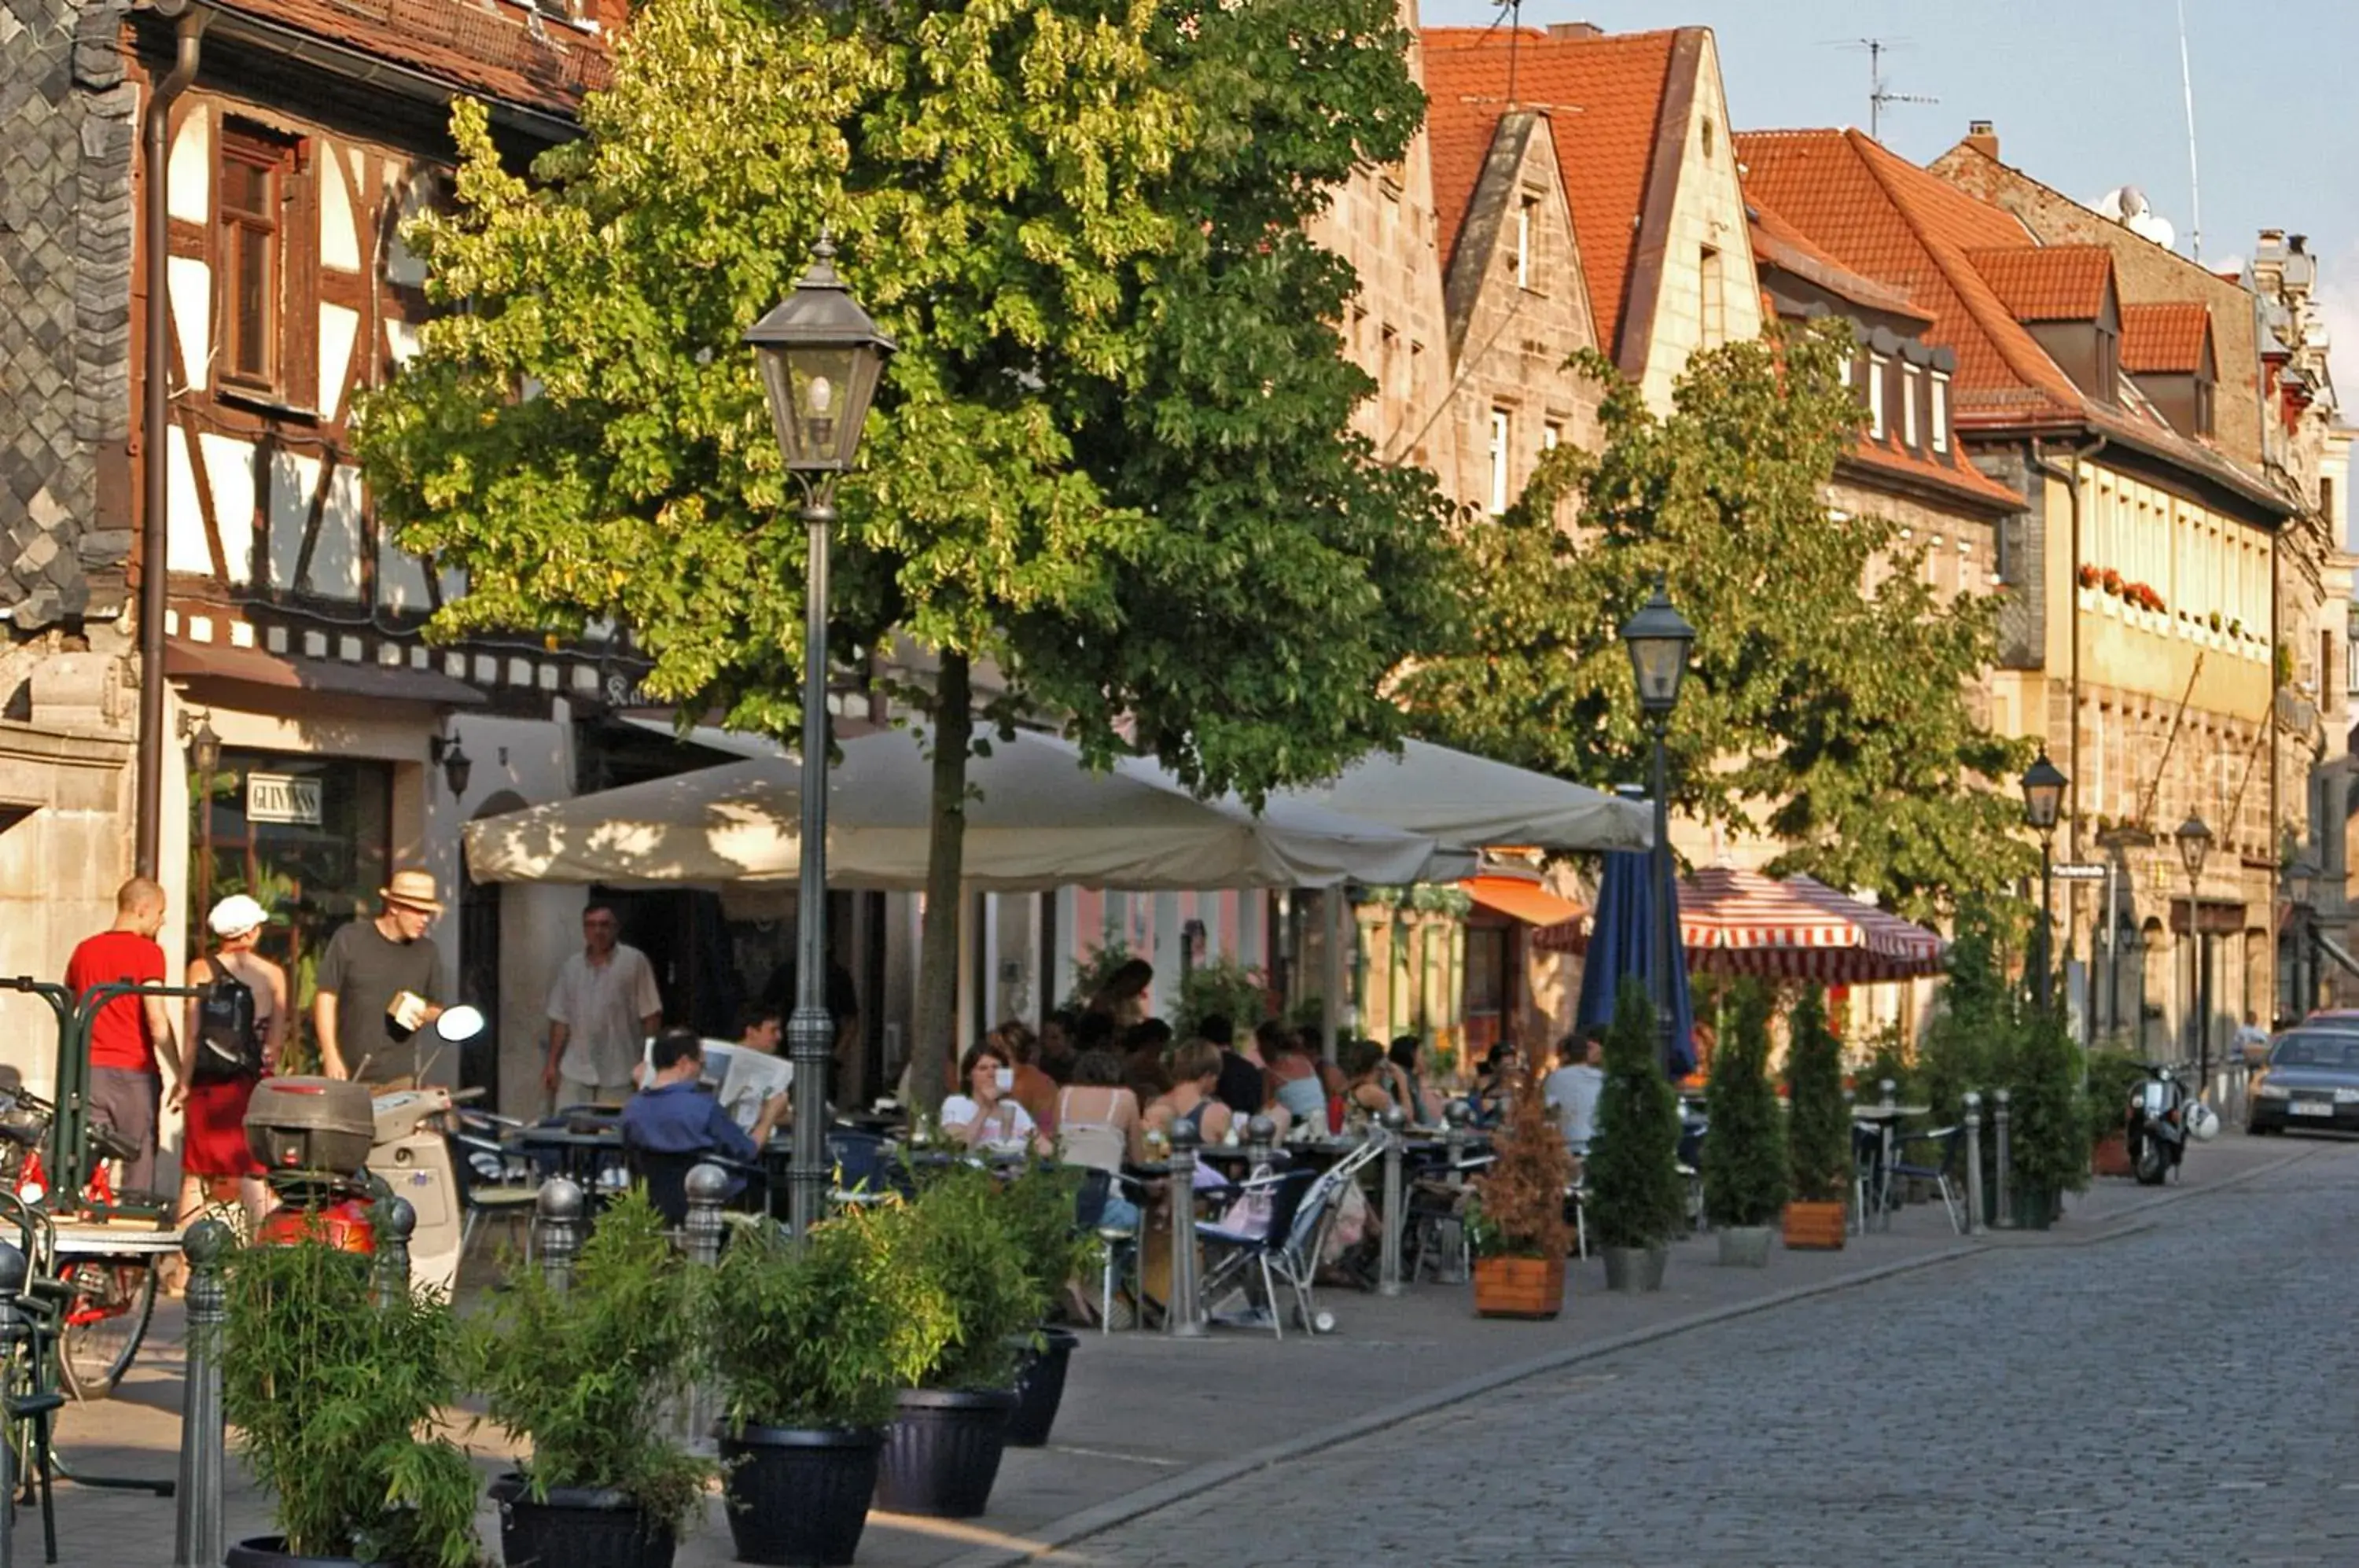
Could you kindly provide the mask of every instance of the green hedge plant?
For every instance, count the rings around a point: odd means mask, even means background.
[[[1094,1275],[1101,1245],[1093,1235],[1082,1232],[1077,1223],[1079,1192],[1086,1174],[1081,1168],[1035,1160],[1005,1184],[998,1195],[997,1212],[1030,1281],[1045,1301],[1053,1301],[1071,1280]]]
[[[1614,1016],[1604,1043],[1604,1081],[1597,1106],[1594,1136],[1586,1164],[1587,1208],[1602,1247],[1641,1248],[1665,1244],[1680,1231],[1685,1220],[1676,1150],[1681,1129],[1677,1096],[1658,1065],[1654,1010],[1641,980],[1625,976],[1617,994]]]
[[[1710,1129],[1701,1151],[1704,1210],[1710,1222],[1720,1228],[1774,1225],[1784,1205],[1788,1186],[1784,1117],[1768,1074],[1770,993],[1759,980],[1748,979],[1734,990],[1732,1026],[1715,1053],[1706,1097]]]
[[[2090,1146],[2090,1117],[2082,1097],[2083,1059],[2060,1012],[2052,1011],[2027,1014],[2012,1062],[2010,1151],[2015,1179],[2022,1190],[2052,1194],[2086,1188]]]
[[[1840,1045],[1829,1026],[1822,990],[1814,986],[1805,991],[1791,1016],[1787,1066],[1790,1196],[1799,1202],[1821,1203],[1843,1200],[1850,1191],[1854,1163],[1851,1119],[1843,1099]]]
[[[921,1388],[951,1390],[1005,1389],[1012,1386],[1016,1369],[1016,1345],[1039,1323],[1049,1299],[1008,1221],[998,1185],[989,1172],[960,1163],[926,1187],[913,1205],[915,1255],[928,1288],[940,1293],[948,1312],[948,1330],[937,1353],[919,1370],[915,1381]]]

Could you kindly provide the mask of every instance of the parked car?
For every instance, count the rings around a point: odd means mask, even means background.
[[[2255,1135],[2278,1133],[2289,1127],[2310,1129],[2359,1131],[2359,1016],[2343,1024],[2314,1019],[2277,1036],[2271,1045],[2267,1063],[2253,1086],[2248,1102],[2247,1130]]]

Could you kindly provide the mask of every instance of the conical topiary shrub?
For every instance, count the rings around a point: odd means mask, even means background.
[[[1788,1134],[1791,1192],[1786,1214],[1787,1246],[1838,1250],[1844,1243],[1845,1199],[1852,1179],[1853,1159],[1851,1123],[1843,1097],[1840,1045],[1828,1026],[1823,994],[1814,987],[1806,992],[1792,1015],[1787,1065],[1789,1113]]]
[[[1617,994],[1615,1015],[1604,1042],[1604,1082],[1598,1103],[1594,1136],[1587,1163],[1588,1209],[1601,1245],[1607,1249],[1609,1284],[1636,1264],[1626,1255],[1639,1249],[1655,1255],[1642,1263],[1647,1277],[1659,1284],[1662,1250],[1680,1228],[1684,1214],[1676,1159],[1680,1126],[1676,1094],[1662,1075],[1656,1059],[1655,1011],[1639,979],[1625,978]]]
[[[1748,978],[1735,990],[1733,1028],[1715,1053],[1707,1097],[1710,1130],[1701,1152],[1704,1210],[1709,1222],[1723,1233],[1722,1260],[1756,1265],[1767,1260],[1767,1227],[1779,1220],[1788,1188],[1784,1118],[1767,1073],[1769,993],[1762,983]]]

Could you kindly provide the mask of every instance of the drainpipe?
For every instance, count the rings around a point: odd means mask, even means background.
[[[153,85],[142,125],[145,243],[147,266],[144,318],[142,524],[139,629],[141,672],[139,734],[136,782],[136,869],[150,878],[159,874],[167,683],[164,672],[168,519],[168,170],[170,109],[198,73],[201,35],[213,12],[189,0],[155,0],[155,13],[176,21],[176,60],[170,71]]]
[[[2105,450],[2108,439],[2099,434],[2088,446],[2063,450],[2064,465],[2052,459],[2035,438],[2031,446],[2031,466],[2065,485],[2069,497],[2071,550],[2067,596],[2070,650],[2067,757],[2071,855],[2075,864],[2082,860],[2082,825],[2080,803],[2083,770],[2079,748],[2082,694],[2080,615],[2078,598],[2082,552],[2082,506],[2079,464]],[[2068,962],[2076,943],[2074,913],[2078,900],[2068,896],[2065,953]],[[2109,907],[2102,915],[2109,929],[2115,913]]]

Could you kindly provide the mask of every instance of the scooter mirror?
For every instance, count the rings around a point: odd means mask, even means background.
[[[482,1033],[487,1024],[484,1016],[480,1009],[469,1005],[457,1005],[446,1008],[438,1016],[434,1026],[437,1034],[445,1041],[455,1044],[464,1042]]]

